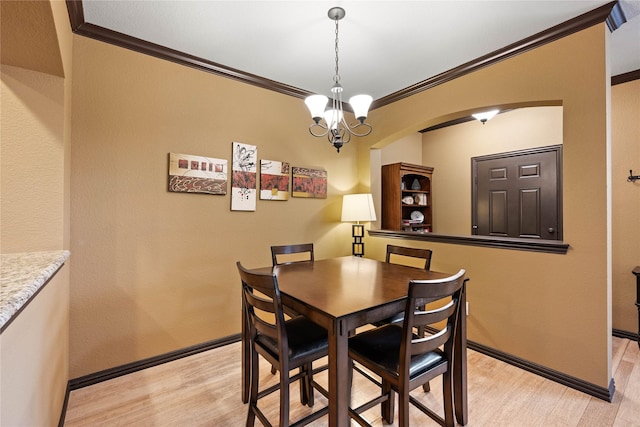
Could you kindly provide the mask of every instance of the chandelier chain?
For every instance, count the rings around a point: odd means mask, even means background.
[[[335,70],[334,83],[338,83],[340,79],[339,70],[339,57],[338,59],[339,49],[338,45],[339,41],[339,20],[337,17],[335,20]]]

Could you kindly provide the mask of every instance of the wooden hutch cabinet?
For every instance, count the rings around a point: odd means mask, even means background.
[[[425,166],[405,163],[396,163],[382,166],[382,195],[381,200],[382,208],[381,229],[411,231],[423,233],[432,231],[431,190],[431,184],[433,168]]]

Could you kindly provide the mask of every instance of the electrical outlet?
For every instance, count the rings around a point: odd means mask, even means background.
[[[466,314],[468,317],[469,313],[469,302],[466,302]]]

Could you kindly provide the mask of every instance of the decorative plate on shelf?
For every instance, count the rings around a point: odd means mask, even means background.
[[[424,216],[422,212],[418,211],[412,211],[410,215],[410,218],[413,220],[418,220],[420,223],[423,222],[424,218]]]

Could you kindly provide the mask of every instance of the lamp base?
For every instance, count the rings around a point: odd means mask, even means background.
[[[353,239],[352,248],[352,255],[362,257],[364,256],[364,244],[363,240],[364,232],[364,225],[360,224],[352,224],[352,235]]]

